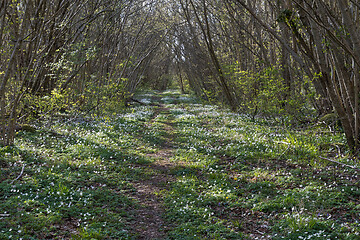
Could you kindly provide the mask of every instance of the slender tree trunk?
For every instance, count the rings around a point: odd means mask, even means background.
[[[205,26],[205,29],[202,25],[202,22],[196,10],[196,8],[192,0],[190,0],[190,4],[192,5],[194,12],[194,13],[202,31],[209,54],[214,65],[215,70],[217,73],[218,80],[219,84],[222,89],[229,104],[231,108],[234,112],[237,108],[237,104],[235,99],[233,95],[230,90],[229,86],[227,85],[227,81],[224,75],[221,65],[215,52],[211,34],[209,22],[208,17],[207,8],[205,0],[202,1],[203,14]]]

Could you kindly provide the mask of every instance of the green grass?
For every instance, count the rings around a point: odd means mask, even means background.
[[[150,174],[134,168],[132,164],[149,164],[152,160],[145,157],[145,152],[154,151],[151,143],[139,137],[143,132],[144,122],[152,117],[153,113],[150,108],[138,107],[113,118],[94,118],[90,120],[67,123],[59,122],[53,125],[51,130],[40,129],[35,133],[19,132],[15,147],[2,148],[2,156],[6,158],[6,166],[1,170],[3,178],[0,184],[1,200],[0,213],[10,214],[0,226],[0,238],[42,239],[46,238],[61,239],[65,238],[84,239],[130,239],[135,236],[129,231],[128,222],[133,218],[132,211],[137,208],[137,203],[126,194],[132,190],[131,181],[144,179]],[[21,181],[12,182],[24,164],[25,170]]]
[[[317,126],[300,129],[280,126],[273,122],[252,118],[245,115],[232,113],[215,106],[198,103],[195,98],[170,91],[164,93],[148,92],[135,97],[148,106],[133,106],[122,113],[109,117],[97,116],[69,121],[57,121],[48,129],[39,127],[36,132],[19,132],[14,146],[0,148],[0,239],[138,239],[138,233],[133,229],[137,219],[136,211],[141,206],[132,196],[134,182],[152,179],[158,172],[150,167],[155,160],[154,155],[171,142],[173,150],[169,160],[178,164],[169,168],[168,174],[174,179],[160,194],[164,201],[166,233],[168,239],[252,239],[263,236],[273,239],[360,239],[360,188],[358,172],[321,160],[319,156],[336,156],[338,161],[353,165],[357,164],[356,160],[347,159],[344,136],[340,134],[335,135]],[[24,169],[21,179],[15,180]],[[157,105],[162,103],[165,110]]]

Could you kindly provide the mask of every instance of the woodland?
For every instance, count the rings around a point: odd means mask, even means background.
[[[360,107],[360,0],[80,0],[0,0],[0,239],[320,239],[360,239]]]

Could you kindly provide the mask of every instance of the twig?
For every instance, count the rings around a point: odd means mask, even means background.
[[[340,164],[340,165],[348,167],[353,169],[357,171],[360,171],[360,169],[353,166],[342,163],[338,161],[323,157],[319,156],[320,159],[321,157],[321,159],[329,161],[335,163]]]
[[[21,177],[24,171],[25,165],[27,164],[24,164],[21,171],[20,175],[9,184],[12,184]]]
[[[256,232],[262,235],[266,234],[265,233],[258,230],[255,230]]]
[[[282,159],[280,158],[283,157],[286,152],[290,149],[291,145],[290,144],[284,152],[283,150],[283,152],[278,158],[278,160]]]
[[[0,214],[0,217],[10,217],[10,214]]]
[[[142,104],[140,105],[145,105],[146,107],[147,104],[140,101],[136,99],[131,97],[131,98],[128,99],[130,100],[137,103]]]

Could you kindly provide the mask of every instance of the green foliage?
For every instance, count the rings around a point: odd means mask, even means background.
[[[285,120],[294,118],[301,119],[300,113],[311,115],[313,112],[308,110],[308,99],[311,93],[309,92],[305,95],[292,92],[286,84],[281,74],[282,68],[273,67],[265,68],[258,72],[242,71],[239,67],[239,62],[224,67],[227,76],[230,80],[238,100],[240,110],[254,115],[259,114],[266,117],[279,118]],[[307,83],[305,81],[303,85],[304,87]]]
[[[74,93],[69,89],[61,91],[58,89],[53,89],[50,94],[40,95],[26,94],[23,101],[24,106],[26,106],[23,111],[27,111],[28,117],[27,121],[31,121],[39,118],[39,116],[51,116],[56,113],[63,112],[68,111],[66,112],[71,112],[76,104],[72,99],[71,96]]]
[[[62,98],[72,102],[72,106],[77,108],[77,110],[95,112],[98,114],[106,114],[109,112],[117,112],[121,111],[125,104],[125,99],[130,96],[126,89],[128,78],[117,79],[117,74],[122,71],[125,66],[125,60],[113,66],[115,70],[105,76],[100,76],[97,72],[87,76],[89,81],[81,83],[81,80],[75,81],[69,87],[66,91],[61,91]],[[61,85],[68,80],[69,75],[85,62],[92,60],[99,56],[99,51],[95,46],[90,46],[85,42],[74,44],[64,51],[59,61],[55,63],[51,63],[50,67],[53,72],[53,76],[61,80],[57,82]],[[55,88],[52,93],[52,96],[57,93]],[[132,65],[131,61],[127,66],[128,67]],[[61,109],[61,105],[57,107]]]
[[[91,110],[96,113],[102,115],[100,114],[118,113],[122,111],[125,105],[126,99],[132,95],[126,91],[126,85],[128,80],[124,78],[117,82],[116,79],[111,78],[107,84],[100,85],[95,82],[89,82],[85,91],[81,96],[84,103],[81,107],[82,110]]]
[[[86,229],[84,228],[79,231],[79,234],[72,236],[72,239],[79,240],[91,240],[96,239],[98,240],[105,239],[105,237],[102,233],[101,235],[101,231],[99,232],[95,230],[91,229]]]

